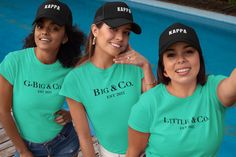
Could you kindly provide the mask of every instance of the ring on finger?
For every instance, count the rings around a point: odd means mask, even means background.
[[[129,56],[126,58],[129,60],[131,60],[131,57]]]

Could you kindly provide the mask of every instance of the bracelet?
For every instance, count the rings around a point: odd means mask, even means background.
[[[152,83],[143,83],[146,85],[155,85],[157,82],[156,78]]]

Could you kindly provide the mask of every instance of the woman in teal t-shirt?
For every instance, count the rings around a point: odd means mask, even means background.
[[[155,87],[142,95],[139,100],[132,109],[129,120],[129,144],[127,153],[127,157],[138,157],[144,150],[147,157],[216,157],[224,134],[224,120],[225,108],[233,105],[236,101],[236,68],[227,79],[225,76],[205,75],[205,68],[203,56],[198,37],[194,29],[181,23],[175,23],[167,28],[161,35],[159,41],[159,57],[157,74],[159,84]]]
[[[82,64],[77,67],[70,72],[65,79],[60,94],[66,96],[70,109],[75,127],[80,138],[80,142],[82,153],[84,157],[94,157],[95,155],[86,115],[90,120],[99,143],[101,154],[104,157],[113,157],[118,156],[123,157],[126,152],[128,144],[128,119],[131,107],[135,104],[142,92],[143,92],[154,86],[156,82],[150,64],[145,58],[129,47],[129,39],[131,31],[137,34],[141,34],[141,28],[134,22],[130,8],[123,2],[107,2],[97,10],[88,40],[86,48],[86,56],[81,60]]]
[[[33,25],[33,31],[25,40],[24,49],[9,53],[2,62],[0,66],[0,119],[3,127],[13,143],[17,152],[15,156],[26,157],[58,156],[63,157],[73,157],[77,156],[79,149],[79,142],[71,121],[71,117],[69,111],[63,110],[62,108],[66,98],[58,94],[65,76],[77,62],[81,55],[81,47],[85,38],[82,32],[72,25],[72,13],[68,6],[64,3],[54,0],[47,0],[39,6]]]

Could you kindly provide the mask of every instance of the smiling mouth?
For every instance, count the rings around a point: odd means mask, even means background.
[[[111,45],[117,48],[121,48],[122,46],[118,44],[114,43],[111,43]]]
[[[181,73],[186,73],[190,71],[190,68],[181,68],[183,69],[178,69],[174,72]]]
[[[40,41],[51,41],[49,39],[45,38],[40,38]]]

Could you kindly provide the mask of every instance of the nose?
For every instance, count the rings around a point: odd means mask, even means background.
[[[118,31],[118,33],[117,31],[115,38],[116,36],[116,40],[121,41],[123,40],[123,33]]]
[[[186,62],[186,58],[182,55],[179,55],[177,59],[177,63],[180,64],[185,63]]]
[[[47,27],[46,27],[42,29],[41,34],[44,35],[48,35],[48,34],[50,31],[51,30]]]

